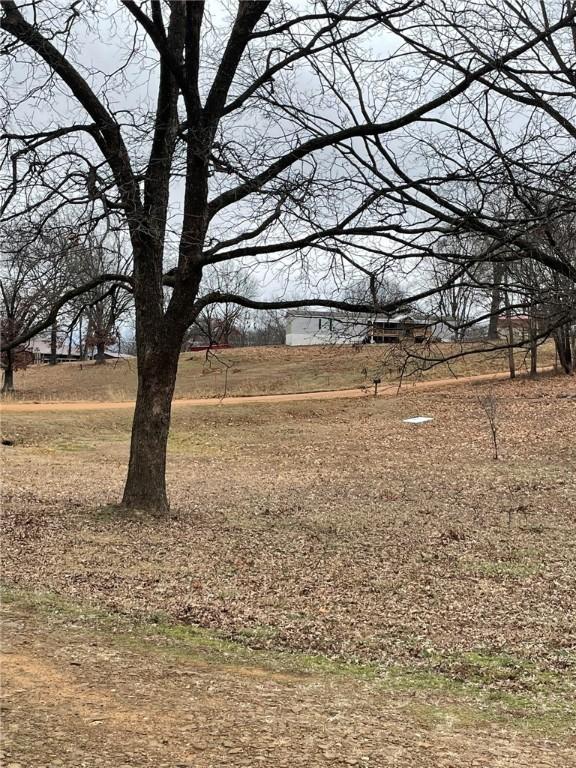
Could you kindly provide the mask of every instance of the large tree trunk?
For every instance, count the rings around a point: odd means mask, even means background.
[[[72,325],[69,332],[68,349],[68,360],[72,360],[73,335],[74,329],[74,325]]]
[[[96,346],[96,364],[103,364],[106,362],[105,353],[105,342],[98,342]]]
[[[554,333],[554,339],[557,353],[560,364],[564,372],[569,375],[574,372],[574,362],[572,354],[572,350],[569,327],[570,326],[566,325],[557,329]]]
[[[57,334],[58,328],[57,323],[53,323],[51,327],[50,353],[49,364],[52,365],[57,365]]]
[[[3,371],[3,378],[2,393],[10,393],[14,391],[14,378],[13,355],[12,350],[8,350],[6,353],[6,365]]]
[[[158,343],[138,344],[138,352],[144,345],[146,352],[138,356],[138,386],[136,404],[133,421],[129,465],[122,503],[126,507],[164,513],[169,510],[165,480],[167,444],[170,422],[172,397],[175,385],[181,339],[179,335],[170,341],[170,348],[154,349]]]

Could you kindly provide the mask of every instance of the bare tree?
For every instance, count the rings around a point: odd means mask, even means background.
[[[286,323],[284,315],[278,311],[271,310],[254,313],[253,326],[246,332],[246,343],[252,346],[283,345],[286,341]]]
[[[573,374],[576,362],[573,351],[576,335],[576,292],[572,283],[556,273],[528,260],[524,260],[513,266],[512,276],[517,294],[525,305],[529,325],[528,335],[531,352],[531,372],[534,376],[537,371],[536,359],[538,342],[550,337],[554,340],[558,359],[563,371],[568,374]],[[535,236],[546,237],[555,249],[562,250],[576,265],[576,220],[571,217],[563,221],[553,220],[544,230]]]
[[[75,238],[72,224],[64,220],[55,220],[48,226],[42,227],[35,235],[35,245],[40,261],[43,265],[42,276],[42,281],[47,303],[50,304],[57,300],[64,292],[74,284],[75,278],[71,257],[74,251]],[[62,312],[52,323],[50,329],[50,352],[49,365],[56,365],[58,348],[59,344],[64,340],[60,326],[63,319]]]
[[[73,326],[81,316],[86,322],[86,332],[84,338],[80,333],[80,342],[86,349],[96,350],[95,361],[99,364],[105,363],[105,348],[118,343],[120,336],[120,325],[130,312],[133,304],[131,292],[126,284],[117,282],[111,286],[107,284],[98,285],[78,298],[74,304]],[[106,272],[127,275],[131,267],[131,259],[125,254],[122,240],[108,232],[92,234],[82,242],[77,242],[71,261],[71,267],[80,283],[84,283]]]
[[[486,394],[478,396],[478,401],[486,417],[489,426],[494,454],[494,460],[498,460],[499,456],[499,445],[498,438],[499,434],[498,417],[498,401],[496,396],[492,390]]]
[[[504,155],[493,117],[503,115],[502,103],[526,102],[567,132],[552,112],[545,85],[532,97],[530,77],[518,80],[516,61],[529,73],[543,52],[553,62],[557,38],[563,42],[576,17],[570,5],[557,8],[553,18],[501,14],[497,5],[483,11],[470,2],[468,14],[434,3],[339,0],[300,11],[282,2],[239,0],[233,19],[222,5],[207,24],[205,3],[125,1],[112,16],[89,3],[71,3],[57,15],[38,12],[41,2],[2,0],[7,78],[31,64],[36,80],[23,90],[17,75],[11,84],[5,141],[4,218],[17,217],[22,210],[32,211],[41,220],[64,205],[77,207],[88,228],[103,220],[127,230],[134,262],[131,277],[106,273],[100,279],[129,285],[134,295],[138,362],[138,388],[124,505],[159,510],[168,509],[165,480],[166,448],[178,357],[186,331],[210,304],[233,304],[252,309],[284,309],[315,305],[355,312],[391,311],[435,293],[438,285],[376,308],[373,302],[347,302],[333,298],[336,278],[348,280],[350,272],[376,273],[383,258],[409,262],[433,254],[429,237],[464,228],[489,236],[514,252],[527,247],[517,222],[497,217],[482,204],[494,165]],[[239,259],[298,272],[304,298],[261,300],[226,291],[203,289],[203,275],[207,267]],[[98,71],[77,42],[95,30],[110,38],[113,25],[119,60]],[[131,97],[123,83],[154,56],[158,65],[152,82],[158,91],[155,106]],[[531,246],[531,256],[574,281],[574,269],[559,257]],[[26,124],[31,105],[48,110],[49,122]],[[454,198],[454,181],[466,184],[467,196]],[[172,250],[177,251],[177,265],[166,272],[164,264]],[[483,44],[475,14],[491,33]],[[455,126],[451,115],[463,108],[468,117]],[[513,170],[526,160],[509,153]],[[480,133],[470,126],[472,118],[484,126]],[[170,205],[179,194],[180,216]],[[553,73],[569,79],[559,63]],[[480,110],[486,98],[495,109]]]
[[[504,273],[504,263],[496,262],[491,265],[492,269],[490,291],[490,311],[489,316],[488,339],[493,340],[498,340],[498,317],[501,310],[502,300],[502,284]]]
[[[430,307],[432,314],[438,318],[442,323],[452,330],[454,341],[463,341],[470,321],[481,305],[481,289],[485,281],[483,277],[486,272],[486,265],[468,253],[470,265],[462,271],[460,259],[458,264],[454,264],[450,260],[436,259],[430,259],[430,278],[433,284],[439,286],[449,286],[430,299]],[[456,245],[456,249],[464,256],[469,245],[466,237],[458,236],[459,241]],[[454,249],[454,244],[449,244],[452,238],[448,238],[439,244],[438,249],[440,253],[446,248]],[[460,275],[452,280],[456,272]]]
[[[224,301],[207,305],[195,319],[191,327],[185,335],[184,344],[192,340],[199,340],[202,344],[210,346],[223,344],[228,345],[232,343],[241,344],[246,322],[248,309],[236,303]],[[250,272],[225,261],[222,265],[207,269],[204,279],[204,286],[206,291],[222,293],[224,295],[240,295],[252,300],[257,294],[256,283]]]
[[[63,292],[70,287],[70,273],[68,267],[69,242],[65,232],[58,228],[39,230],[28,222],[21,222],[19,226],[7,226],[1,233],[0,248],[3,256],[0,266],[0,279],[2,299],[2,339],[4,380],[3,391],[13,391],[13,371],[16,363],[30,362],[25,352],[27,345],[20,344],[15,358],[11,347],[14,340],[29,334],[30,329],[34,327],[39,317],[46,315]],[[56,313],[51,323],[52,351],[51,358],[55,357],[55,339],[57,340],[58,317]]]
[[[389,270],[384,270],[379,273],[374,270],[367,275],[352,281],[350,285],[346,286],[343,294],[345,299],[352,303],[370,303],[375,307],[404,301],[410,294],[402,288],[398,279],[388,274]]]
[[[17,250],[4,256],[0,281],[0,289],[2,301],[1,336],[2,357],[1,361],[3,374],[2,393],[14,392],[14,370],[30,362],[25,343],[11,348],[10,343],[28,329],[35,319],[40,308],[41,295],[38,283],[35,279],[36,262]],[[4,241],[1,246],[6,255],[6,241]]]

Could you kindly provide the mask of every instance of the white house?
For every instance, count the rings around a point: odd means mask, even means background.
[[[356,318],[346,314],[328,311],[318,311],[307,310],[303,311],[289,311],[286,316],[286,344],[291,346],[354,343],[361,343],[367,333],[367,325],[358,323]]]
[[[439,319],[425,318],[420,313],[389,315],[370,315],[362,316],[339,312],[303,310],[304,311],[289,311],[286,316],[286,344],[291,346],[374,343],[396,343],[402,340],[410,339],[416,342],[422,342],[431,337],[449,341],[450,330]]]

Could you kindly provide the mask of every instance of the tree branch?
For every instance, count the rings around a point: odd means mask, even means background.
[[[53,324],[56,320],[59,312],[66,303],[79,296],[106,282],[116,282],[122,285],[126,290],[130,290],[133,283],[132,279],[126,275],[110,273],[106,273],[80,286],[70,290],[63,294],[53,305],[48,315],[42,320],[36,323],[25,332],[10,341],[3,344],[3,350],[7,351],[16,347],[32,338]]]
[[[94,121],[98,130],[94,132],[96,142],[113,170],[117,184],[127,210],[135,212],[140,208],[140,197],[127,150],[122,138],[119,126],[112,116],[90,87],[86,81],[64,55],[31,24],[23,16],[13,0],[1,0],[0,5],[5,13],[0,22],[0,27],[31,48],[48,64],[52,71],[59,75],[70,89],[78,101]]]
[[[223,112],[228,93],[242,56],[251,36],[252,31],[269,4],[269,0],[240,0],[235,21],[219,66],[205,104],[204,111],[207,122],[212,123],[217,122]]]
[[[214,291],[195,301],[194,312],[196,316],[206,306],[216,303],[234,303],[250,309],[271,310],[304,308],[314,306],[324,307],[353,313],[368,314],[388,314],[394,312],[403,306],[419,301],[445,290],[463,275],[467,268],[463,267],[455,272],[446,283],[406,297],[402,297],[381,305],[362,302],[350,302],[333,299],[312,298],[301,300],[280,300],[264,301],[252,299],[237,294]]]
[[[380,123],[356,125],[346,129],[308,140],[279,159],[252,179],[239,185],[235,188],[227,191],[212,200],[209,205],[209,218],[213,216],[225,207],[241,200],[259,189],[268,182],[295,163],[308,155],[326,147],[336,145],[349,139],[360,137],[379,136],[395,131],[412,123],[463,93],[474,83],[489,73],[501,69],[503,65],[531,49],[553,32],[570,25],[576,17],[576,12],[572,12],[552,26],[548,27],[530,40],[511,50],[505,55],[493,60],[464,76],[460,83],[422,105],[406,113],[401,117]]]

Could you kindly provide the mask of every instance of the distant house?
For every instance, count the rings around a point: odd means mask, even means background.
[[[286,315],[286,345],[292,346],[315,345],[334,343],[337,339],[339,343],[356,342],[361,341],[361,331],[357,333],[355,325],[346,315],[327,312],[317,312],[311,311],[289,311]]]
[[[427,320],[417,318],[412,315],[394,315],[390,316],[377,316],[373,321],[368,324],[368,335],[366,339],[366,343],[398,343],[402,341],[413,341],[416,343],[423,343],[433,335],[433,329],[431,324]]]
[[[57,362],[70,362],[83,360],[89,360],[93,358],[92,349],[89,354],[85,353],[82,358],[79,346],[73,343],[70,347],[69,342],[64,343],[58,343],[56,347],[56,358]],[[37,364],[48,363],[51,358],[51,343],[49,338],[42,338],[36,337],[31,340],[28,347],[28,351],[33,354],[33,362]],[[134,357],[131,355],[121,354],[112,349],[106,348],[104,355],[105,359],[127,359]]]
[[[497,329],[500,336],[508,337],[509,329],[511,327],[513,338],[517,340],[525,340],[530,334],[530,318],[526,315],[518,315],[508,318],[504,315],[499,315],[497,319]]]
[[[327,311],[311,311],[289,311],[286,317],[286,344],[291,346],[306,345],[341,344],[368,344],[395,343],[411,340],[417,343],[421,343],[433,337],[448,341],[450,331],[439,320],[427,318],[419,313],[388,315],[363,316]]]
[[[37,337],[31,340],[28,349],[34,354],[34,363],[45,363],[50,361],[51,355],[51,343],[49,338]],[[77,345],[73,344],[69,353],[68,343],[58,343],[56,347],[56,358],[58,362],[80,359],[80,353]]]

